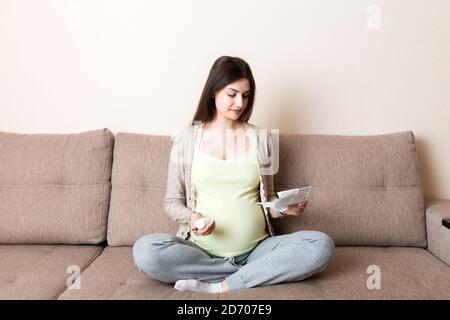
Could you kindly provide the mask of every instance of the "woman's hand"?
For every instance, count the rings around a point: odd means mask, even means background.
[[[302,213],[305,209],[307,205],[308,201],[306,198],[305,200],[296,204],[290,205],[289,205],[287,210],[283,213],[286,215],[292,215],[297,216]]]
[[[197,212],[195,212],[190,215],[190,226],[195,235],[200,236],[205,236],[210,234],[215,228],[215,220],[210,221],[204,228],[200,229],[199,229],[195,226],[195,222],[199,219],[204,218],[204,216]]]

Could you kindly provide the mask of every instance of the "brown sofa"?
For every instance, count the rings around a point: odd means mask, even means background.
[[[274,180],[276,191],[307,185],[314,185],[307,210],[299,217],[286,217],[274,222],[278,235],[302,229],[323,231],[333,238],[338,248],[327,270],[303,281],[217,294],[202,294],[175,291],[171,285],[152,280],[138,271],[133,262],[131,246],[139,236],[149,233],[176,233],[177,226],[165,213],[163,208],[169,155],[172,141],[170,136],[119,133],[114,136],[108,129],[72,134],[34,134],[0,133],[0,299],[450,299],[450,230],[440,224],[443,217],[450,217],[450,200],[435,200],[425,202],[415,147],[415,138],[411,131],[369,136],[345,136],[280,134],[280,169]],[[75,267],[82,273],[76,285],[68,279],[76,277]]]

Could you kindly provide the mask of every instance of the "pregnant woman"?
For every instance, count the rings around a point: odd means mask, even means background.
[[[165,200],[165,212],[180,225],[176,236],[165,234],[150,234],[142,236],[133,245],[133,255],[135,264],[139,270],[154,279],[167,283],[175,284],[174,289],[213,293],[302,280],[326,269],[334,251],[334,241],[326,234],[316,231],[300,231],[283,235],[275,235],[270,220],[288,216],[296,216],[303,212],[308,204],[307,200],[290,206],[283,213],[256,203],[277,199],[273,186],[273,177],[278,161],[274,155],[272,136],[270,130],[262,129],[248,122],[252,113],[255,94],[255,82],[249,65],[241,58],[224,56],[217,59],[212,66],[191,125],[176,135],[171,150]],[[198,219],[208,218],[206,224],[199,229],[196,225]]]

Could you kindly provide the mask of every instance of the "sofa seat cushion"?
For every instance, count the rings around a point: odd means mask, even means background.
[[[85,268],[99,255],[103,248],[102,246],[86,245],[0,245],[0,299],[31,299],[35,300],[46,299],[56,299],[63,290],[67,289],[67,280],[74,278],[74,272],[67,268],[72,265],[80,267],[80,272]],[[83,284],[81,281],[81,288]]]
[[[450,286],[450,270],[445,264],[436,258],[425,249],[396,247],[387,248],[383,247],[338,247],[334,256],[327,270],[304,281],[293,283],[288,283],[242,290],[219,294],[204,294],[188,292],[181,292],[174,290],[172,285],[153,280],[137,270],[133,262],[131,247],[107,247],[102,253],[82,274],[82,286],[80,290],[66,290],[58,299],[218,299],[374,299],[426,299],[449,298]],[[373,275],[367,273],[367,268],[372,265],[380,266],[381,282],[381,289],[367,289],[367,278]]]
[[[112,299],[116,300],[127,299],[176,300],[180,299],[187,300],[199,300],[218,299],[218,294],[214,294],[187,292],[183,292],[175,290],[172,285],[151,279],[143,273],[138,270],[133,261],[132,252],[132,247],[112,247],[108,246],[102,253],[81,275],[82,285],[80,290],[67,290],[61,294],[58,299],[62,300],[77,299]]]
[[[306,280],[296,283],[282,284],[221,294],[220,299],[354,299],[370,300],[375,299],[390,299],[394,300],[407,299],[450,299],[450,268],[426,250],[419,248],[391,247],[338,247],[327,269],[323,272],[315,275]],[[372,269],[367,272],[368,266],[378,266],[380,273],[380,289],[368,289],[367,280],[374,275]]]

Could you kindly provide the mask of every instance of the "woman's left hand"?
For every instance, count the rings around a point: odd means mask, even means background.
[[[286,215],[292,215],[297,216],[302,213],[306,208],[308,201],[306,198],[305,200],[296,204],[290,205],[289,205],[287,210],[283,213]]]

